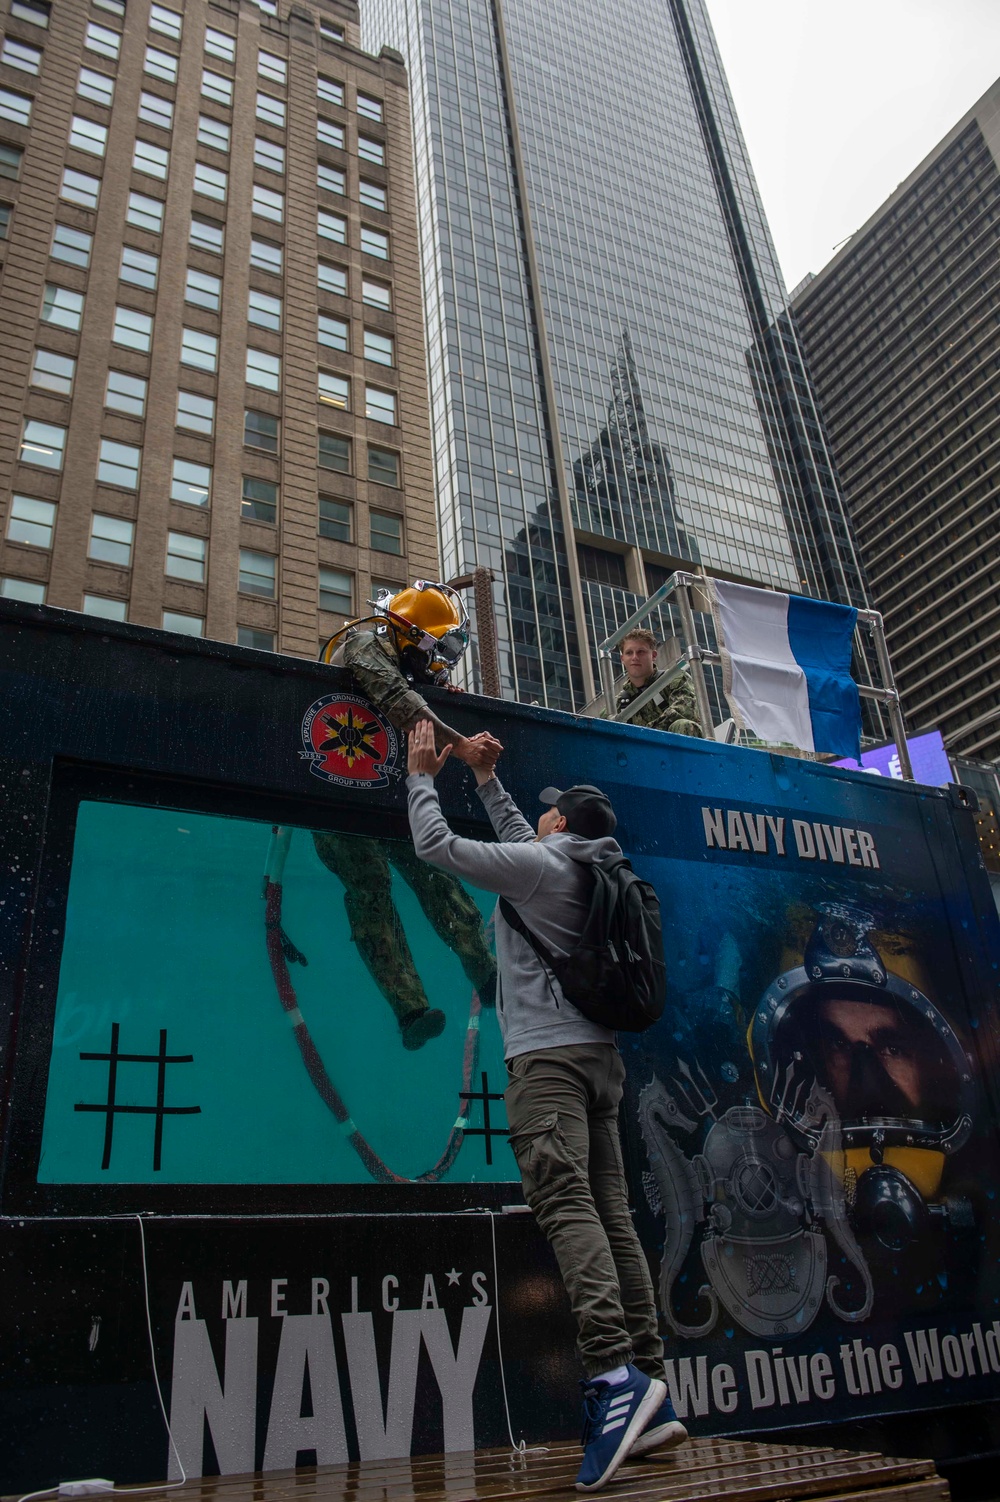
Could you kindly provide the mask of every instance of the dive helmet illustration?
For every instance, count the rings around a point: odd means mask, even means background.
[[[899,1251],[922,1236],[932,1216],[950,1218],[955,1225],[972,1224],[969,1202],[939,1197],[945,1163],[966,1141],[972,1129],[973,1083],[969,1059],[950,1024],[922,991],[886,966],[870,939],[874,916],[842,903],[822,904],[801,964],[778,975],[760,998],[747,1034],[761,1104],[801,1142],[810,1144],[813,1134],[805,1104],[815,1084],[828,1094],[841,1121],[843,1194],[853,1225],[889,1249]]]
[[[449,670],[458,663],[469,643],[469,618],[460,596],[448,585],[416,580],[413,585],[394,594],[387,589],[380,591],[373,602],[376,613],[387,620],[393,632],[399,649],[414,648],[427,656],[433,671]]]

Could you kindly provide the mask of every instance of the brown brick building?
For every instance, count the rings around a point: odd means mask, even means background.
[[[438,567],[407,85],[397,54],[364,55],[353,0],[50,0],[0,0],[0,569],[0,594],[310,657],[347,613],[362,610],[374,583],[436,574]]]

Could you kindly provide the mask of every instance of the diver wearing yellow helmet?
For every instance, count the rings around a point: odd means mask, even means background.
[[[398,592],[382,589],[371,602],[373,614],[347,623],[329,639],[319,656],[322,661],[348,667],[363,693],[405,734],[423,719],[432,722],[438,749],[450,743],[453,755],[471,766],[491,766],[501,751],[500,743],[485,732],[475,737],[464,737],[435,715],[416,685],[449,686],[450,673],[463,656],[469,641],[469,619],[459,594],[448,585],[420,580]]]

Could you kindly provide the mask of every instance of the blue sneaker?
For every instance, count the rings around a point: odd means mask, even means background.
[[[629,1363],[627,1380],[614,1385],[598,1379],[582,1385],[584,1397],[583,1461],[576,1482],[576,1489],[581,1492],[597,1491],[610,1480],[649,1421],[660,1409],[666,1394],[666,1384],[656,1379],[650,1379]]]
[[[659,1449],[663,1449],[679,1445],[688,1438],[687,1430],[677,1417],[670,1398],[668,1390],[659,1409],[651,1417],[632,1445],[628,1458],[634,1459]]]

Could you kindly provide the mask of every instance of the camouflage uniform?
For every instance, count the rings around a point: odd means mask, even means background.
[[[704,734],[700,723],[692,680],[688,672],[683,670],[671,683],[662,697],[649,702],[628,722],[677,734],[701,738]],[[654,672],[653,676],[637,688],[628,680],[619,693],[616,702],[616,711],[620,713],[624,709],[655,680],[663,676],[662,672]]]
[[[352,941],[399,1023],[405,1044],[412,1047],[435,1035],[435,1027],[420,1029],[420,1019],[431,1020],[429,1003],[392,898],[390,863],[411,887],[435,933],[455,953],[485,1006],[495,1003],[496,962],[486,942],[482,916],[477,905],[455,877],[418,859],[409,842],[313,831],[313,839],[320,861],[342,881]],[[333,658],[350,670],[357,686],[398,730],[406,733],[429,711],[426,701],[414,688],[399,662],[390,639],[367,629],[349,637]],[[413,679],[419,672],[419,663],[413,663]]]

